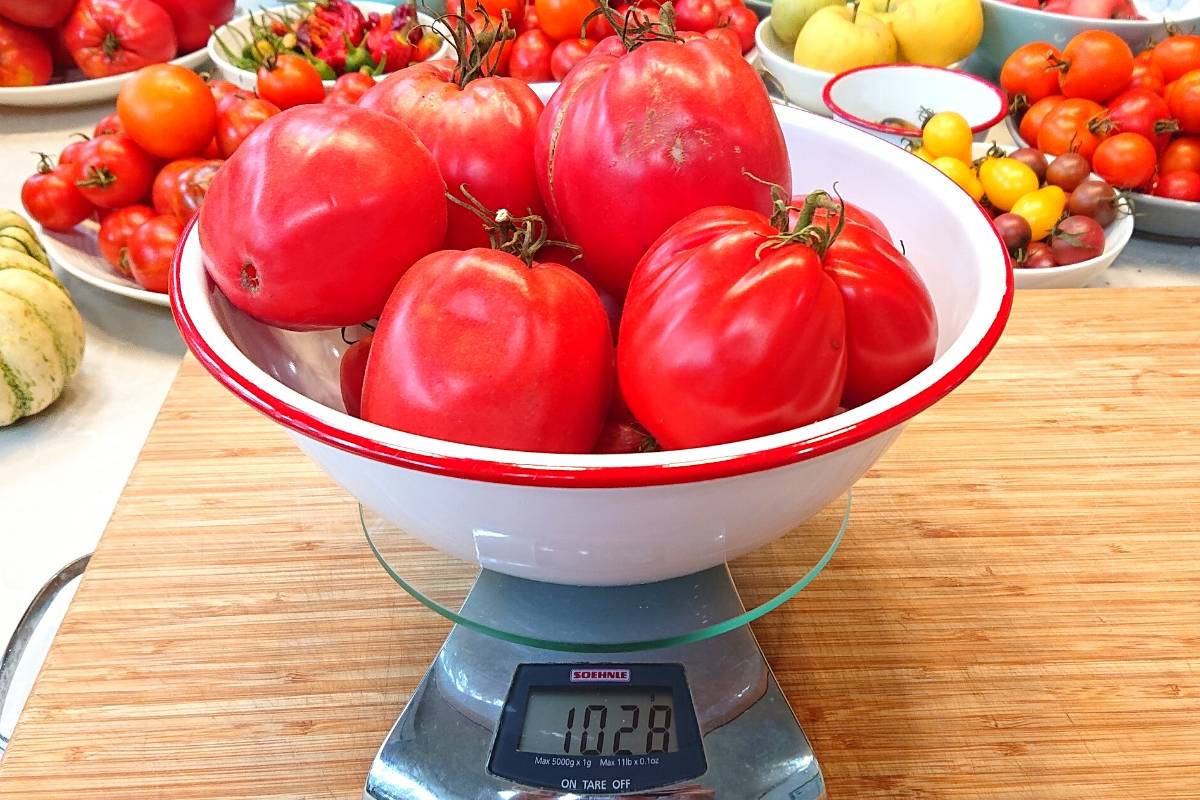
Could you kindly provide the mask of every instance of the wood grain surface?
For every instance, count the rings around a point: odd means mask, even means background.
[[[822,763],[833,798],[992,798],[1010,800],[1200,799],[1200,288],[1023,293],[997,352],[967,384],[916,421],[856,489],[851,531],[831,566],[800,596],[753,626]],[[58,637],[0,768],[0,799],[329,798],[356,800],[378,744],[440,645],[449,625],[405,596],[377,566],[363,540],[352,501],[304,458],[278,428],[229,397],[192,360],[186,361]]]

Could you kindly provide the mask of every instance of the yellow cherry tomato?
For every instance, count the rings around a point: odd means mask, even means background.
[[[979,177],[986,195],[993,205],[1004,211],[1010,211],[1018,199],[1037,190],[1040,183],[1037,176],[1029,166],[1012,158],[988,158],[979,167]]]
[[[1052,185],[1047,186],[1025,195],[1018,199],[1011,208],[1011,212],[1022,217],[1029,223],[1032,233],[1031,241],[1041,241],[1049,235],[1062,216],[1067,200],[1066,194],[1062,188]]]
[[[927,162],[932,163],[936,157],[924,147],[919,146],[910,152],[912,152],[912,154]]]
[[[933,166],[946,175],[978,202],[983,196],[982,185],[972,169],[965,163],[955,158],[949,157],[940,157],[931,162]]]
[[[971,163],[972,132],[969,124],[963,116],[955,112],[940,112],[929,118],[922,130],[922,145],[937,157],[953,157],[965,163]]]

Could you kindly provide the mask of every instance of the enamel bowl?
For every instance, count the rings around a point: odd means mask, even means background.
[[[623,455],[572,455],[506,451],[428,438],[373,424],[344,414],[339,391],[339,357],[346,347],[338,330],[297,333],[264,326],[234,309],[206,276],[196,228],[188,230],[173,264],[171,295],[175,317],[187,345],[221,384],[256,409],[287,428],[299,447],[364,505],[421,540],[449,554],[504,573],[537,580],[580,585],[619,585],[663,580],[708,568],[760,547],[794,528],[844,493],[893,443],[907,421],[965,380],[994,346],[1007,320],[1013,293],[1012,275],[1002,243],[977,205],[932,166],[866,134],[792,108],[776,107],[791,155],[795,191],[837,184],[842,196],[880,215],[903,244],[935,301],[940,330],[936,361],[904,385],[863,406],[807,426],[756,439],[689,450]]]
[[[214,31],[207,44],[207,52],[215,67],[216,77],[229,81],[244,89],[252,90],[256,88],[257,77],[254,71],[242,69],[230,62],[223,52],[218,40],[225,42],[230,48],[236,50],[243,41],[238,34],[249,38],[251,15],[247,14],[231,21]],[[374,12],[383,14],[395,12],[396,3],[374,2],[357,2],[353,4],[366,15]],[[451,58],[452,47],[443,39],[442,46],[429,60]],[[300,11],[297,4],[275,6],[264,10],[275,13]],[[418,21],[420,25],[432,26],[436,20],[426,14],[418,11]],[[333,88],[335,81],[327,79],[324,83],[327,91]],[[258,16],[262,11],[255,11],[253,15]]]
[[[1004,118],[1007,108],[1006,96],[998,87],[973,75],[945,68],[912,64],[888,64],[863,67],[840,73],[827,82],[822,93],[823,101],[835,119],[895,144],[920,137],[921,129],[882,121],[890,118],[909,121],[918,127],[922,109],[957,112],[966,119],[976,140],[981,141],[992,127]]]

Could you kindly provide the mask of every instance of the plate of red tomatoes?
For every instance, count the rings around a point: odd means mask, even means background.
[[[204,47],[209,35],[209,25],[220,25],[231,17],[236,0],[31,0],[0,0],[0,85],[0,105],[40,107],[77,105],[113,99],[129,76],[145,65],[168,62],[195,69],[204,64],[207,57]]]
[[[1007,120],[1015,141],[1033,146],[1052,156],[1072,152],[1084,158],[1094,172],[1116,188],[1128,193],[1134,207],[1137,230],[1188,239],[1200,239],[1200,35],[1175,33],[1136,54],[1122,39],[1106,31],[1092,30],[1076,35],[1062,51],[1045,42],[1028,43],[1012,53],[1004,64],[1000,79],[1015,111]]]

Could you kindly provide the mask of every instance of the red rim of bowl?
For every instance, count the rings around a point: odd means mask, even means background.
[[[995,116],[988,121],[972,127],[972,133],[976,134],[986,131],[1005,118],[1007,111],[1007,101],[1002,91],[995,85],[977,76],[968,73],[935,66],[916,64],[879,64],[855,68],[837,74],[826,83],[822,92],[822,99],[828,109],[836,116],[851,122],[857,126],[877,132],[895,135],[915,137],[920,135],[921,130],[888,125],[864,119],[845,110],[832,100],[832,89],[838,81],[847,76],[862,72],[883,69],[913,69],[930,70],[952,74],[973,80],[992,92],[998,99],[999,110]]]
[[[172,312],[186,345],[205,368],[230,392],[274,421],[323,444],[382,463],[450,477],[504,484],[562,488],[620,488],[655,486],[717,479],[766,470],[822,456],[878,435],[906,421],[947,395],[978,367],[997,342],[1009,317],[1014,295],[1014,279],[1003,242],[992,230],[1006,266],[1006,288],[995,317],[973,349],[938,380],[919,392],[861,422],[803,440],[745,454],[694,458],[674,464],[582,467],[536,465],[412,452],[334,427],[277,398],[229,366],[200,335],[182,298],[179,282],[183,250],[199,215],[186,226],[173,257],[169,285]]]

